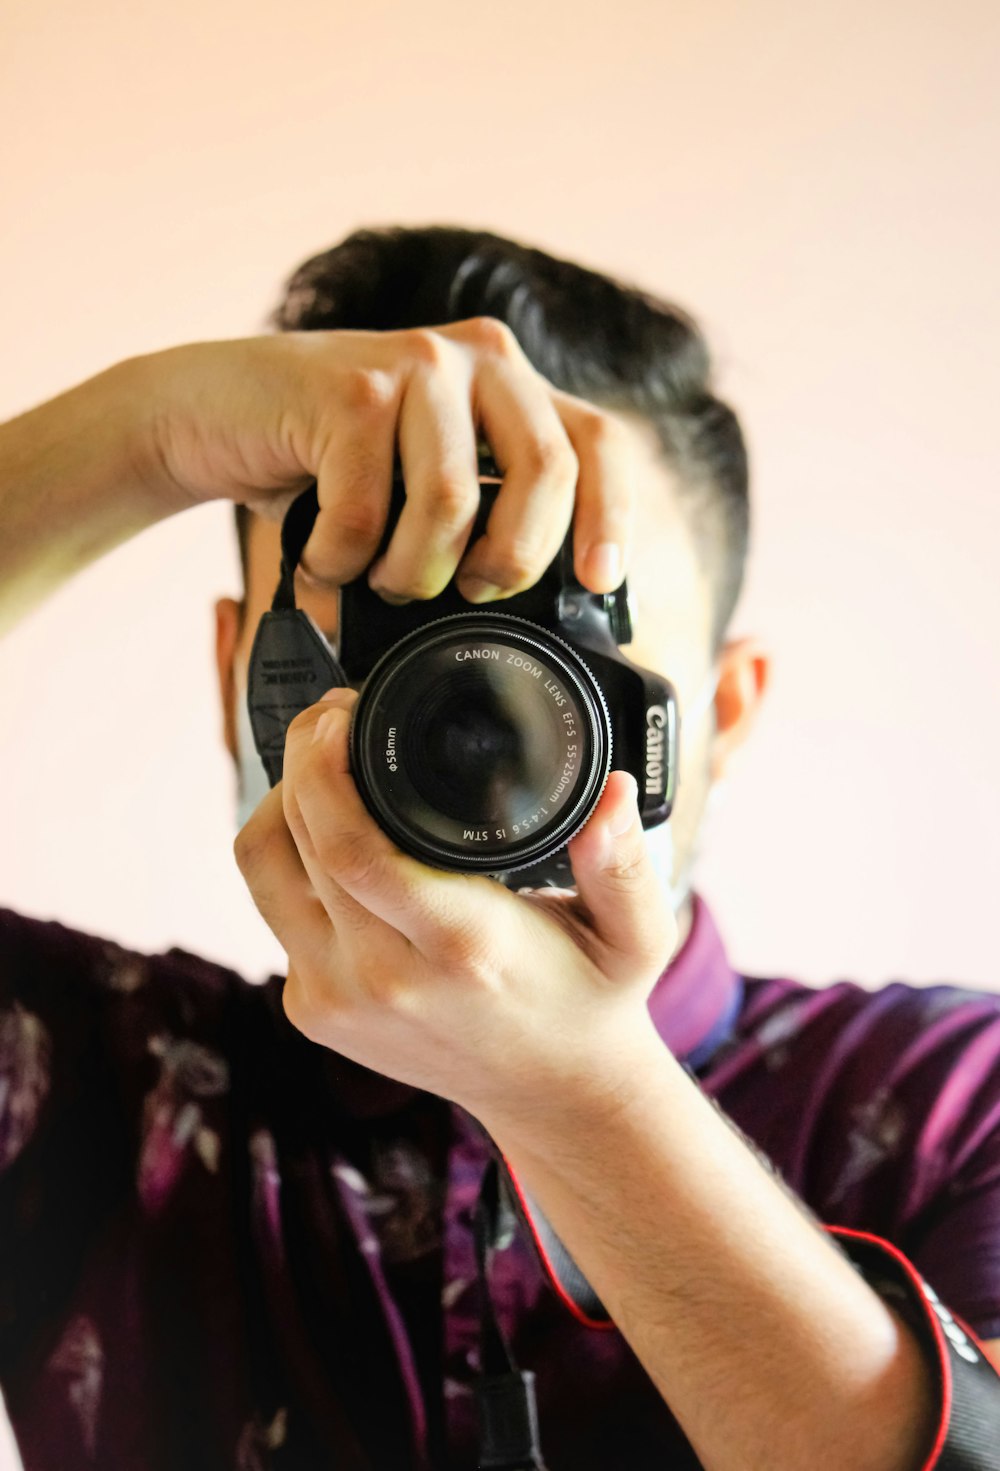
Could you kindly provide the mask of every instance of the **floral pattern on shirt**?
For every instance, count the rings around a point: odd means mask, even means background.
[[[121,995],[130,995],[139,990],[148,978],[149,969],[146,957],[125,950],[114,942],[108,942],[102,948],[102,964],[98,969],[100,980],[108,989]]]
[[[285,1443],[287,1432],[287,1409],[279,1408],[270,1422],[266,1423],[261,1415],[255,1415],[244,1427],[237,1447],[235,1467],[237,1471],[268,1471],[276,1463],[271,1453],[279,1449]]]
[[[38,1017],[17,1002],[0,1014],[0,1168],[6,1168],[16,1159],[34,1132],[40,1111],[50,1089],[51,1041],[47,1028]]]
[[[417,1260],[440,1248],[442,1239],[441,1208],[444,1196],[444,1183],[436,1178],[425,1155],[408,1140],[377,1144],[372,1151],[371,1178],[367,1178],[351,1165],[339,1161],[335,1171],[343,1183],[358,1197],[365,1215],[376,1228],[381,1256],[390,1264]]]
[[[479,1423],[474,1389],[480,1331],[472,1219],[489,1145],[462,1111],[362,1076],[289,1028],[281,1006],[281,977],[259,987],[188,955],[131,958],[61,927],[0,914],[0,1087],[0,1139],[8,1142],[13,1084],[20,1155],[0,1179],[0,1204],[11,1227],[0,1250],[0,1319],[6,1323],[6,1398],[25,1470],[316,1471],[321,1467],[475,1467]],[[882,1233],[905,1248],[915,1218],[922,1230],[913,1260],[942,1300],[986,1338],[1000,1331],[1000,1021],[997,999],[957,991],[931,999],[900,984],[869,994],[847,982],[818,990],[787,980],[749,977],[734,1043],[699,1068],[698,1083],[821,1219],[828,1219],[830,1181],[845,1193],[837,1224]],[[496,1309],[523,1368],[536,1370],[541,1439],[552,1468],[649,1471],[695,1466],[681,1430],[621,1334],[588,1332],[558,1300],[524,1232],[493,1263]],[[705,911],[698,907],[687,946],[657,993],[662,1034],[694,1037],[706,988],[723,1000],[734,977]],[[427,1216],[437,1188],[445,1233],[439,1261],[427,1247],[441,1231]],[[137,1142],[145,1204],[127,1186],[138,1177]],[[436,1335],[422,1331],[438,1312]]]
[[[906,1133],[906,1120],[904,1112],[889,1089],[881,1087],[869,1100],[850,1111],[851,1127],[847,1136],[847,1155],[829,1198],[829,1205],[838,1205],[851,1190],[897,1153]]]
[[[788,1006],[777,1010],[756,1029],[756,1039],[762,1050],[762,1060],[769,1073],[777,1072],[788,1063],[791,1053],[791,1045],[799,1030],[800,1018],[796,1007]]]
[[[79,1422],[82,1440],[89,1456],[95,1456],[97,1440],[97,1428],[104,1374],[104,1354],[96,1326],[87,1316],[79,1315],[71,1319],[48,1363],[49,1371],[65,1380],[65,1395]]]
[[[220,1144],[219,1133],[204,1121],[204,1101],[223,1095],[229,1088],[229,1065],[219,1053],[199,1043],[162,1034],[150,1038],[149,1051],[160,1060],[160,1076],[145,1098],[143,1120],[143,1143],[138,1164],[138,1186],[140,1198],[147,1211],[154,1214],[164,1205],[192,1153],[211,1174],[218,1171]]]

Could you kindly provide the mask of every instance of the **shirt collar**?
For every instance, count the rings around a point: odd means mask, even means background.
[[[705,1061],[700,1055],[706,1043],[732,1014],[738,998],[740,983],[727,958],[722,940],[707,905],[698,895],[693,895],[690,929],[682,947],[672,959],[654,987],[649,1000],[650,1015],[662,1040],[678,1058]]]

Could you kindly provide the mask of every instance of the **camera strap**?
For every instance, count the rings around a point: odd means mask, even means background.
[[[280,578],[270,609],[260,620],[251,653],[248,672],[247,704],[255,745],[272,787],[281,779],[286,735],[291,722],[330,688],[347,685],[345,674],[330,644],[307,613],[295,605],[294,576],[319,510],[315,483],[298,496],[285,515],[281,535],[282,556]]]
[[[545,1471],[540,1447],[534,1373],[518,1370],[510,1346],[497,1315],[490,1285],[490,1269],[494,1253],[510,1245],[517,1223],[497,1158],[491,1158],[484,1173],[476,1209],[474,1231],[479,1293],[480,1329],[480,1370],[476,1391],[480,1422],[480,1443],[478,1465],[481,1471]]]
[[[503,1186],[520,1222],[526,1230],[550,1284],[569,1311],[585,1327],[596,1330],[610,1330],[615,1326],[598,1295],[537,1204],[523,1189],[510,1167],[503,1161],[501,1166]],[[681,1063],[697,1086],[697,1070],[705,1065],[732,1037],[743,1003],[745,984],[740,977],[730,1004],[698,1046]]]

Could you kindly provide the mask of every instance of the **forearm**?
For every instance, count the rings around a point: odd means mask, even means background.
[[[707,1471],[914,1471],[931,1437],[931,1389],[919,1349],[903,1326],[769,1174],[654,1037],[634,1062],[644,1081],[623,1107],[604,1108],[589,1087],[528,1130],[494,1123],[491,1129],[515,1171],[580,1265],[680,1423]]]
[[[77,571],[130,537],[190,503],[156,474],[145,429],[146,413],[143,358],[116,366],[0,427],[0,630],[5,630]]]

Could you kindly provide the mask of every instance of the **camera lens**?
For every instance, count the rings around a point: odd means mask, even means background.
[[[421,628],[388,651],[374,668],[356,705],[351,737],[352,766],[360,792],[376,819],[401,847],[433,865],[463,871],[509,871],[538,861],[563,846],[592,812],[611,767],[610,722],[598,684],[584,662],[556,636],[524,620],[501,614],[459,614]]]

